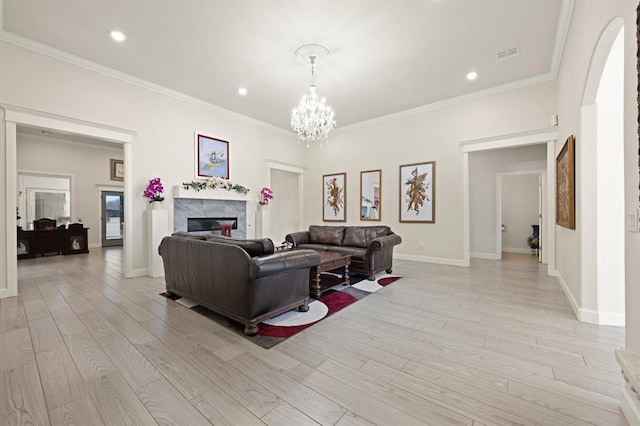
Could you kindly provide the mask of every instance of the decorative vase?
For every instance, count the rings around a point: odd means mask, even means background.
[[[539,248],[539,229],[540,225],[531,225],[533,230],[532,234],[527,238],[527,243],[531,250],[538,250]]]
[[[164,204],[163,201],[154,201],[150,203],[153,210],[160,210],[164,208]]]
[[[231,231],[233,224],[237,221],[233,220],[217,220],[220,226],[221,231],[221,235],[229,237],[231,237]]]

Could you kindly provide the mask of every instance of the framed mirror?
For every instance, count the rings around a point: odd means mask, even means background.
[[[381,221],[381,215],[382,202],[381,198],[381,170],[360,171],[360,196],[361,200],[360,219],[363,221]]]

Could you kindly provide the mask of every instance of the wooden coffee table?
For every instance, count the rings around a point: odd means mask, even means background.
[[[341,284],[349,285],[349,267],[351,260],[351,255],[324,251],[319,253],[322,262],[316,267],[311,268],[310,275],[310,296],[317,299],[321,296],[324,291]],[[344,268],[344,272],[341,278],[331,275],[326,274],[321,277],[322,272],[334,270],[340,268]]]

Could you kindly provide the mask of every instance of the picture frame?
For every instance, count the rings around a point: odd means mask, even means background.
[[[575,138],[572,134],[567,139],[563,147],[556,158],[556,224],[563,227],[571,229],[575,229]]]
[[[382,169],[376,169],[374,170],[360,171],[360,221],[381,221],[382,205]]]
[[[216,177],[225,179],[229,179],[229,142],[224,140],[218,139],[195,132],[195,172],[196,178],[209,178]]]
[[[110,159],[110,179],[113,181],[124,181],[124,160]]]
[[[424,162],[399,165],[399,222],[424,223],[435,223],[435,211],[436,161]]]
[[[342,173],[338,173],[323,175],[322,189],[323,193],[323,221],[328,222],[346,222],[346,200],[346,178],[347,174],[344,172]]]

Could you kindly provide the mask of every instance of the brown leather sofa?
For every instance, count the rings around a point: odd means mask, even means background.
[[[374,274],[381,271],[392,273],[393,247],[403,242],[401,237],[393,233],[388,226],[319,226],[311,225],[309,230],[286,235],[285,240],[298,249],[310,249],[318,251],[327,251],[343,253],[351,255],[350,272],[367,275],[369,280],[374,280]]]
[[[224,237],[218,235],[200,236],[175,234],[163,239],[158,250],[163,259],[167,291],[190,299],[211,310],[245,325],[244,332],[247,336],[257,334],[259,322],[295,308],[307,312],[309,299],[309,269],[320,264],[320,256],[312,250],[305,250],[275,253],[272,241],[268,239],[256,240],[246,240]]]

